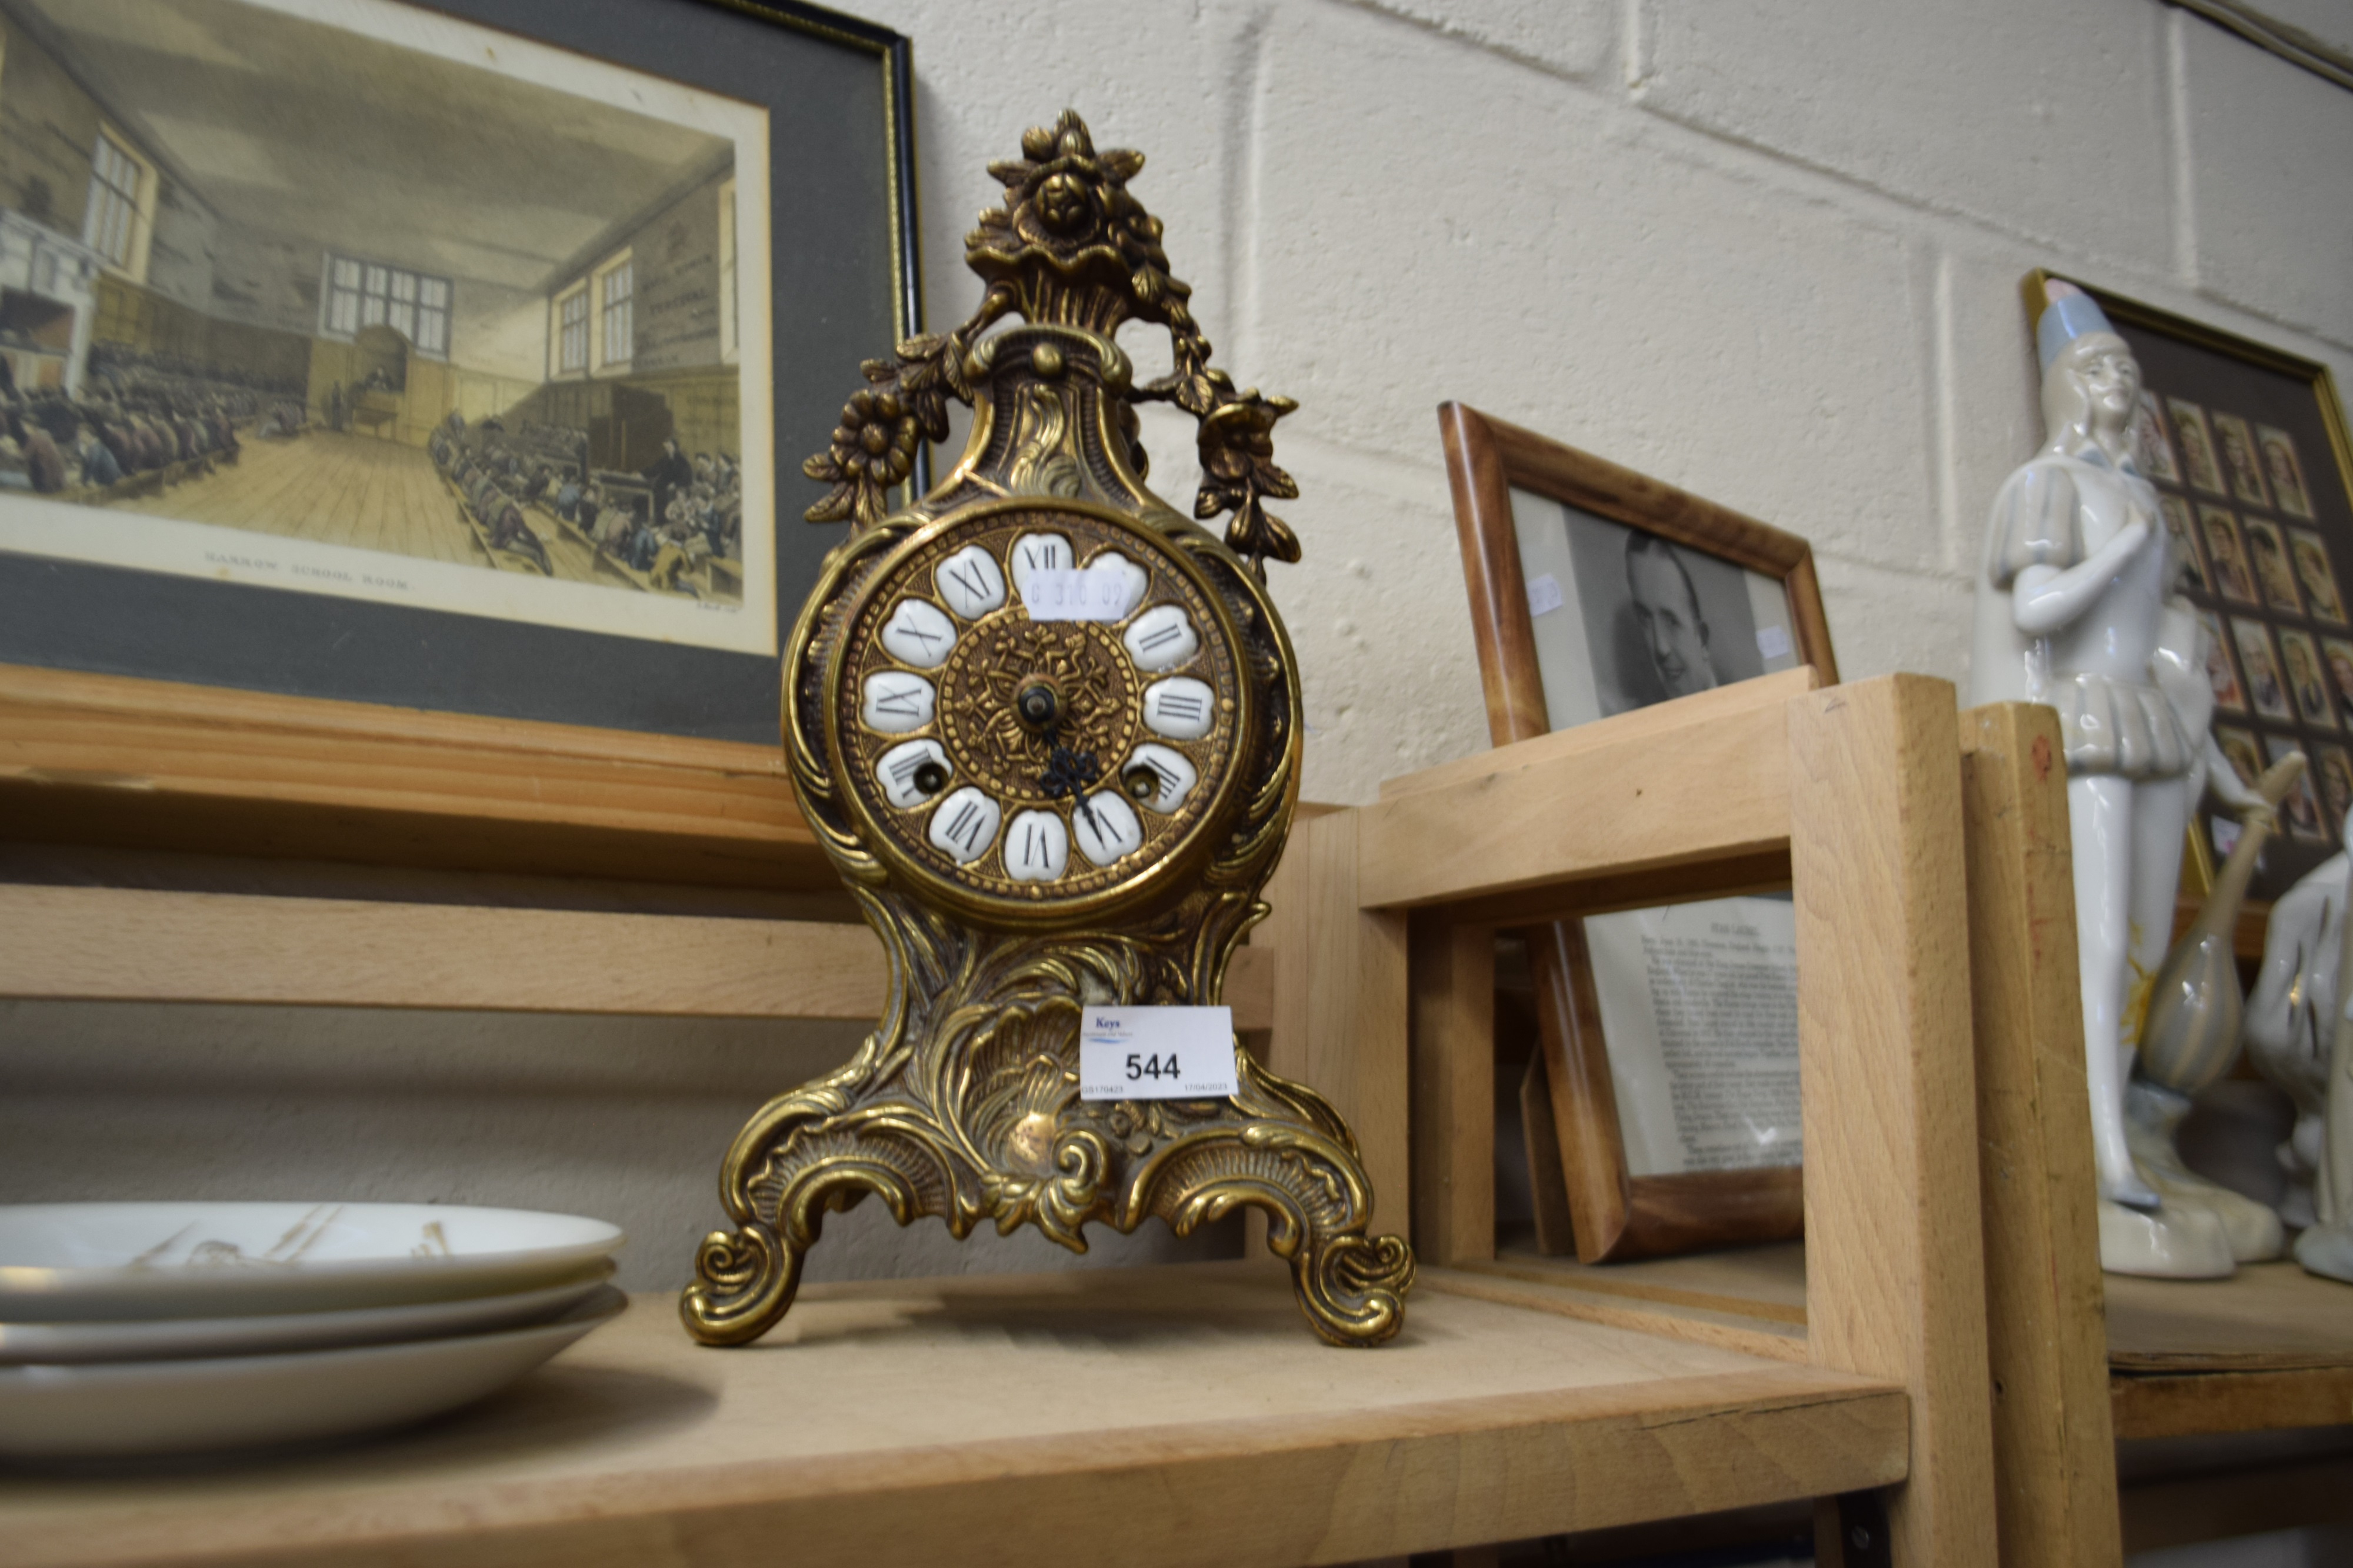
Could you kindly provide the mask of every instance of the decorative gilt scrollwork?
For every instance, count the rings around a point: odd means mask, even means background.
[[[1006,1233],[1026,1225],[1080,1252],[1091,1223],[1127,1233],[1156,1216],[1180,1235],[1255,1205],[1314,1330],[1336,1345],[1376,1344],[1398,1332],[1415,1264],[1403,1240],[1366,1235],[1373,1198],[1348,1127],[1314,1090],[1271,1075],[1236,1040],[1238,1093],[1210,1101],[1081,1100],[1077,1069],[1080,1010],[1092,1005],[1215,1003],[1235,949],[1267,910],[1257,896],[1279,858],[1296,802],[1303,717],[1293,655],[1262,581],[1264,559],[1296,560],[1298,543],[1262,502],[1297,490],[1272,460],[1271,429],[1293,404],[1232,389],[1188,311],[1189,288],[1168,273],[1159,225],[1126,190],[1141,154],[1096,151],[1082,121],[1067,111],[1053,128],[1028,132],[1021,159],[991,166],[1008,194],[968,239],[967,258],[988,289],[971,321],[870,363],[829,448],[805,467],[834,488],[809,518],[853,521],[799,617],[786,657],[784,729],[790,774],[804,814],[888,952],[892,987],[882,1017],[849,1063],[764,1106],[733,1142],[721,1176],[730,1229],[705,1238],[681,1312],[695,1338],[719,1345],[755,1340],[788,1310],[826,1215],[878,1194],[900,1224],[936,1216],[960,1238],[986,1221]],[[1160,822],[1169,858],[1132,877],[1111,866],[1073,875],[1055,900],[966,895],[888,836],[838,738],[859,710],[849,671],[864,629],[922,582],[935,553],[1017,529],[1060,506],[1060,534],[1156,562],[1144,579],[1183,583],[1205,644],[1197,669],[1226,692],[1200,776],[1220,778],[1214,814],[1194,802]],[[1081,753],[1115,771],[1134,737],[1140,686],[1103,626],[1040,623],[993,609],[962,620],[956,649],[928,664],[956,784],[980,784],[1029,810],[1068,794]],[[1133,401],[1169,400],[1197,416],[1204,478],[1195,516],[1234,514],[1221,542],[1145,488]],[[920,439],[944,436],[949,396],[976,409],[969,446],[955,471],[913,507],[885,515]],[[1138,389],[1112,336],[1131,318],[1166,325],[1176,347],[1172,375]],[[1043,681],[1063,704],[1050,733],[1007,718],[1009,690]],[[1015,310],[1028,324],[980,334]]]
[[[1266,499],[1296,499],[1296,482],[1272,461],[1272,426],[1297,405],[1293,400],[1235,388],[1226,373],[1210,367],[1211,345],[1188,310],[1192,288],[1170,273],[1159,221],[1126,188],[1145,160],[1131,149],[1099,153],[1076,110],[1065,110],[1052,128],[1032,128],[1022,137],[1023,158],[992,164],[988,172],[1008,188],[1003,205],[982,212],[967,240],[966,261],[988,286],[974,315],[950,332],[906,339],[892,359],[868,361],[860,368],[871,385],[850,398],[827,451],[806,459],[804,473],[834,488],[805,514],[812,523],[876,524],[888,512],[890,492],[911,477],[918,441],[945,439],[947,398],[975,404],[970,351],[983,331],[1013,310],[1033,322],[1079,327],[1110,341],[1131,318],[1162,325],[1171,335],[1172,374],[1134,390],[1134,399],[1172,403],[1195,417],[1203,475],[1193,514],[1203,521],[1231,511],[1225,541],[1263,577],[1264,558],[1296,563],[1301,547],[1289,527],[1264,509]],[[1133,411],[1124,432],[1133,443]]]

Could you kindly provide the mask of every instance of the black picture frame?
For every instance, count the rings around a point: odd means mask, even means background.
[[[823,449],[861,363],[922,329],[911,41],[893,30],[795,0],[401,0],[397,1],[769,108],[772,338],[778,639],[845,526],[810,527],[798,515],[821,491],[797,473],[800,458]],[[777,720],[778,658],[24,554],[0,553],[0,663],[653,735],[775,745]]]

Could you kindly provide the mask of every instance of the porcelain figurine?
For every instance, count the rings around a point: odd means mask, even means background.
[[[2151,988],[2139,1045],[2138,1067],[2126,1091],[2127,1141],[2138,1170],[2164,1197],[2209,1208],[2220,1221],[2238,1263],[2272,1259],[2284,1251],[2284,1234],[2279,1215],[2265,1205],[2200,1176],[2183,1163],[2176,1143],[2179,1128],[2198,1095],[2226,1073],[2238,1055],[2245,1009],[2232,940],[2237,919],[2263,845],[2277,827],[2277,808],[2305,773],[2303,754],[2291,753],[2264,772],[2237,807],[2242,829],[2195,920],[2168,953]],[[2208,775],[2217,783],[2237,778],[2208,736]],[[2212,688],[2200,676],[2198,683],[2208,694],[2205,705],[2176,708],[2203,727]],[[2193,798],[2200,778],[2195,769],[2191,780]],[[2159,681],[2170,694],[2173,680]]]
[[[2288,1225],[2306,1227],[2297,1242],[2296,1257],[2311,1271],[2353,1282],[2353,1105],[2346,1105],[2353,1066],[2344,1037],[2348,1032],[2338,985],[2347,942],[2348,856],[2340,852],[2311,871],[2274,903],[2268,925],[2262,969],[2248,1005],[2243,1031],[2250,1058],[2264,1077],[2290,1097],[2298,1116],[2293,1132],[2276,1152],[2289,1182],[2281,1213]]]
[[[2189,608],[2173,596],[2168,532],[2159,523],[2157,493],[2134,466],[2131,432],[2142,380],[2130,349],[2088,295],[2054,281],[2037,327],[2046,445],[2004,482],[1993,503],[1978,584],[1971,701],[2021,700],[2051,704],[2060,715],[2066,760],[2087,1074],[2098,1184],[2102,1267],[2111,1271],[2181,1278],[2227,1277],[2234,1268],[2229,1237],[2210,1209],[2164,1198],[2133,1165],[2124,1100],[2139,1031],[2133,975],[2154,976],[2163,961],[2170,931],[2193,773],[2206,752],[2158,682],[2158,667],[2202,671]]]
[[[2313,1189],[2316,1223],[2300,1233],[2294,1250],[2298,1263],[2314,1274],[2353,1284],[2353,1017],[2342,1004],[2334,1011],[2318,1162]],[[2345,930],[2338,954],[2338,974],[2348,973],[2347,951],[2353,950],[2353,923],[2339,921]]]

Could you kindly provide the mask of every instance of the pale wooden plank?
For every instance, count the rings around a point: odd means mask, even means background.
[[[1609,717],[1573,728],[1545,733],[1518,742],[1509,747],[1507,766],[1515,768],[1570,756],[1599,748],[1672,732],[1728,715],[1768,709],[1778,710],[1788,701],[1821,687],[1820,675],[1810,667],[1800,667]],[[1492,750],[1382,781],[1378,797],[1387,800],[1430,789],[1475,782],[1495,772],[1505,760]]]
[[[90,889],[0,886],[0,994],[64,998],[703,1016],[871,1019],[878,1016],[888,982],[881,946],[863,925]]]
[[[369,900],[0,885],[0,995],[53,998],[872,1020],[887,1001],[888,968],[881,943],[864,924],[396,903]],[[1229,968],[1227,998],[1240,1030],[1269,1026],[1274,953],[1246,947]]]
[[[2353,1365],[2295,1369],[2179,1373],[2118,1373],[2108,1380],[2114,1433],[2121,1439],[2201,1436],[2353,1425]]]
[[[1265,893],[1272,911],[1261,930],[1276,955],[1269,1068],[1318,1091],[1337,1110],[1356,1137],[1375,1196],[1372,1229],[1409,1234],[1411,1223],[1408,952],[1405,918],[1363,909],[1358,879],[1360,813],[1352,809],[1295,821],[1282,861]]]
[[[125,1479],[0,1479],[13,1563],[20,1567],[277,1560],[309,1563],[500,1565],[556,1562],[647,1568],[799,1561],[1027,1566],[1045,1559],[1267,1568],[1368,1560],[1881,1486],[1905,1473],[1904,1395],[1885,1384],[1440,1293],[1419,1296],[1403,1335],[1378,1352],[1335,1351],[1306,1332],[1279,1267],[1215,1266],[811,1288],[762,1349],[720,1352],[689,1344],[663,1297],[652,1296],[505,1397],[416,1433],[256,1467]]]
[[[1787,721],[1804,1127],[1808,1333],[1815,1363],[1897,1379],[1910,1390],[1915,1475],[1889,1500],[1896,1562],[1987,1568],[1996,1561],[1992,1453],[1971,1047],[1967,896],[1954,689],[1945,681],[1899,675],[1828,689],[1788,703]],[[1714,790],[1719,781],[1699,773],[1692,786]]]
[[[1630,738],[1544,751],[1560,736],[1539,737],[1470,759],[1480,770],[1435,787],[1411,790],[1363,808],[1362,893],[1366,907],[1397,909],[1775,852],[1790,837],[1784,701],[1696,718],[1683,714]]]
[[[2013,1568],[2119,1563],[2114,1439],[2108,1394],[2080,997],[2076,987],[2074,906],[2063,754],[2053,709],[2001,703],[1960,715],[1978,1141],[2000,1555]]]
[[[2290,1260],[2242,1265],[2232,1279],[2190,1285],[2114,1275],[2105,1280],[2107,1362],[2117,1370],[2180,1373],[2353,1368],[2353,1289],[2308,1274]]]
[[[0,814],[15,837],[256,854],[644,877],[665,881],[832,887],[838,879],[794,806],[779,749],[318,700],[17,666],[0,666]]]
[[[1235,1031],[1241,1033],[1254,1033],[1271,1029],[1274,1022],[1274,997],[1276,976],[1276,953],[1271,945],[1252,944],[1237,949],[1227,967],[1221,1001],[1232,1010]]]
[[[1494,1121],[1494,931],[1417,918],[1410,931],[1412,1123],[1414,1184],[1414,1238],[1420,1261],[1439,1265],[1493,1256],[1495,1245],[1493,1154]]]
[[[427,749],[492,746],[519,754],[591,758],[751,774],[782,783],[785,769],[779,746],[691,738],[329,700],[296,699],[269,693],[0,663],[0,747],[13,748],[37,742],[41,716],[79,713],[132,721],[158,721],[186,714],[206,729],[231,726],[248,731],[239,742],[255,743],[280,731],[333,736],[353,741],[396,735],[407,744]]]
[[[1590,1281],[1515,1268],[1500,1260],[1474,1260],[1457,1268],[1424,1268],[1417,1287],[1476,1298],[1799,1364],[1809,1363],[1808,1340],[1802,1325],[1778,1322],[1744,1311],[1672,1300],[1652,1300],[1606,1289],[1581,1288]]]
[[[1582,1290],[1725,1312],[1800,1327],[1805,1323],[1806,1270],[1802,1241],[1725,1248],[1680,1256],[1597,1264],[1514,1249],[1502,1252],[1493,1261],[1474,1266],[1500,1275]]]

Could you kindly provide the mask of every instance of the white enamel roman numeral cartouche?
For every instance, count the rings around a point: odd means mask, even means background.
[[[1240,653],[1218,600],[1155,533],[1062,502],[1000,503],[987,517],[942,533],[878,570],[860,617],[842,633],[859,698],[849,741],[867,760],[856,775],[881,827],[919,867],[975,896],[1017,900],[1026,906],[1098,894],[1138,875],[1187,843],[1229,780],[1239,736]]]

